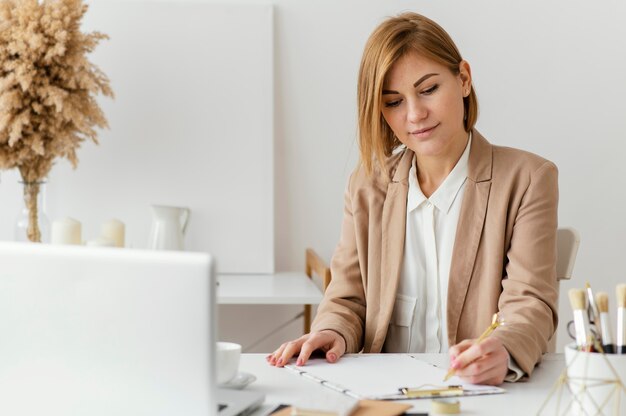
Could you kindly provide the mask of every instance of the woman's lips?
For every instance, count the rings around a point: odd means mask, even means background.
[[[415,137],[422,138],[428,137],[439,124],[436,125],[431,127],[429,127],[412,131],[410,134]]]

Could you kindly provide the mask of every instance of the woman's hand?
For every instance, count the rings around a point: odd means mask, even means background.
[[[500,340],[496,337],[489,337],[479,344],[474,344],[474,340],[465,340],[450,348],[449,352],[450,358],[450,367],[456,370],[455,375],[459,376],[465,381],[475,384],[480,384],[497,385],[502,384],[508,372],[509,354]]]
[[[323,351],[328,362],[333,363],[337,361],[341,356],[345,354],[346,346],[344,338],[336,332],[331,330],[323,330],[306,334],[295,340],[284,343],[275,351],[266,357],[269,364],[279,367],[286,365],[293,356],[298,354],[296,365],[300,366],[304,365],[315,350],[319,350]]]

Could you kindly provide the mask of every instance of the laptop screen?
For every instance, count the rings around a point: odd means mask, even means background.
[[[209,415],[217,412],[215,376],[211,368],[215,368],[215,280],[212,257],[207,254],[90,247],[62,246],[22,243],[0,243],[0,392],[0,414],[91,415],[173,415]]]

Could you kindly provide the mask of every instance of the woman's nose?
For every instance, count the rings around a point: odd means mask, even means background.
[[[408,112],[407,117],[408,121],[412,123],[416,123],[426,118],[428,114],[427,108],[417,100],[411,100],[408,104]]]

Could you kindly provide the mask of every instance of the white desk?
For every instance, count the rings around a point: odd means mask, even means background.
[[[503,394],[483,396],[465,397],[460,398],[462,415],[490,416],[513,415],[535,415],[544,401],[548,396],[564,367],[564,359],[563,354],[549,354],[544,357],[543,362],[536,368],[530,381],[517,383],[506,383],[502,386],[508,391]],[[266,395],[265,405],[253,415],[264,415],[277,404],[283,403],[298,405],[304,400],[309,404],[311,396],[327,402],[329,398],[335,403],[340,402],[344,396],[342,394],[299,376],[288,370],[269,366],[265,360],[265,354],[242,354],[240,370],[254,374],[258,379],[246,388],[262,392]],[[447,369],[448,360],[446,354],[423,354],[422,358],[426,361]],[[406,401],[414,405],[412,412],[430,412],[431,401],[427,399]]]
[[[268,275],[264,274],[230,275],[226,274],[218,275],[219,285],[217,295],[218,304],[294,305],[301,304],[309,304],[314,305],[319,304],[322,298],[322,292],[305,273],[293,272],[286,272]]]

